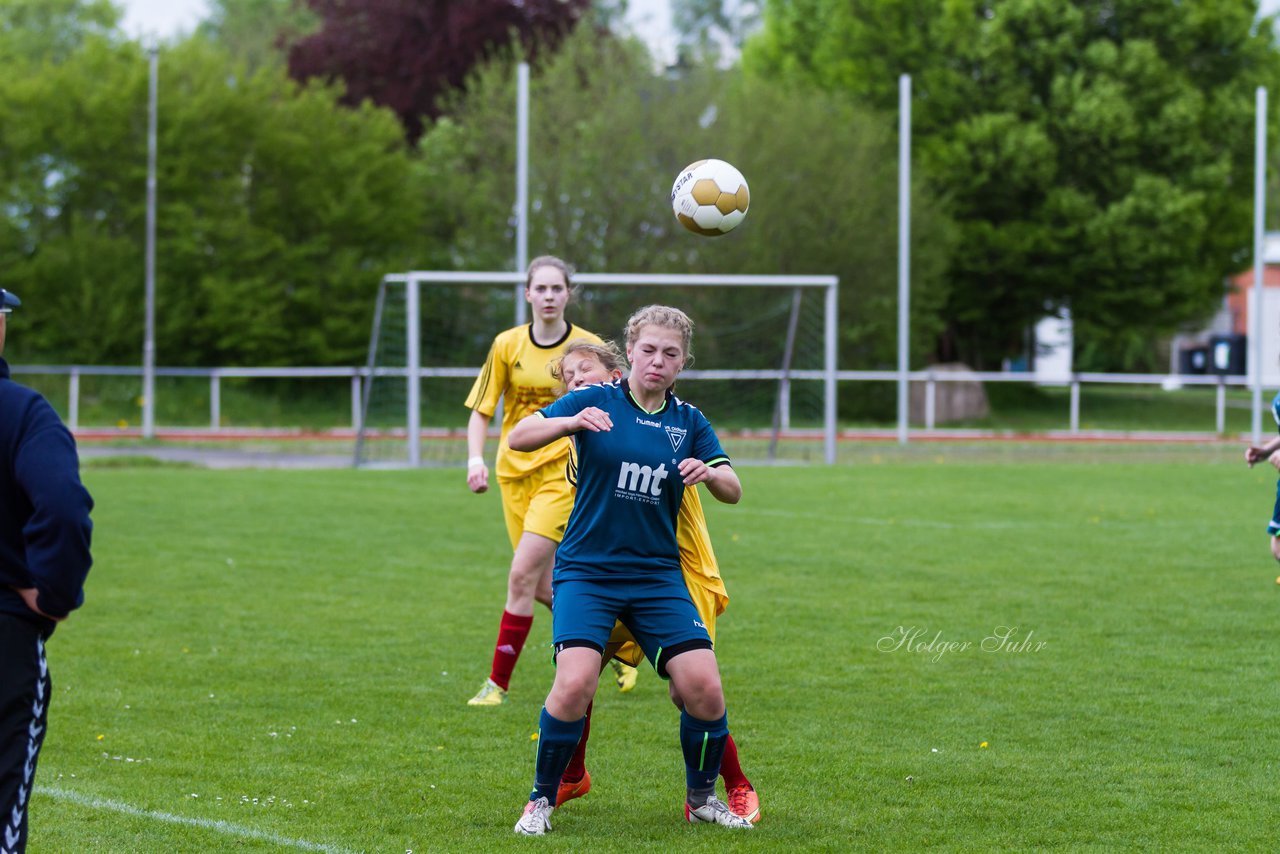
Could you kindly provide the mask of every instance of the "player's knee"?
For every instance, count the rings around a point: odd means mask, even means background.
[[[553,558],[545,558],[540,554],[528,554],[518,550],[512,562],[509,575],[512,583],[519,583],[533,591],[543,578],[549,574]]]
[[[709,693],[698,697],[696,702],[691,697],[682,708],[690,715],[701,720],[715,720],[725,714],[726,706],[722,695]]]
[[[1271,551],[1274,558],[1278,561],[1280,561],[1280,537],[1273,537],[1271,539]]]
[[[678,693],[672,697],[673,701],[694,716],[704,719],[717,718],[724,710],[723,691],[717,674],[699,675],[699,676],[684,683]]]
[[[509,575],[508,582],[509,590],[513,593],[519,593],[529,597],[534,597],[538,590],[541,579],[541,569],[513,562]]]
[[[558,671],[552,688],[551,695],[557,705],[562,708],[572,709],[577,716],[583,714],[593,698],[598,681],[598,674],[590,678],[586,678],[583,674],[573,673],[562,674]]]

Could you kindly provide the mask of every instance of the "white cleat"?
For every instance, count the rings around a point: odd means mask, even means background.
[[[685,807],[685,816],[687,821],[691,823],[711,823],[731,828],[751,829],[753,825],[749,820],[733,813],[727,805],[712,795],[704,805],[695,809],[686,802]]]
[[[521,818],[516,824],[514,828],[515,833],[525,835],[542,835],[551,830],[550,816],[554,808],[545,797],[541,797],[528,803]]]

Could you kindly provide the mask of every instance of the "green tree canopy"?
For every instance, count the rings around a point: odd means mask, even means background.
[[[412,150],[392,112],[367,104],[342,108],[339,88],[290,82],[281,64],[234,55],[218,29],[166,45],[160,53],[157,298],[158,360],[170,365],[359,363],[367,343],[374,284],[382,273],[399,269],[510,269],[514,262],[515,44],[479,70]],[[538,55],[532,92],[531,249],[563,255],[583,269],[602,271],[836,274],[842,278],[842,366],[871,367],[891,363],[894,349],[896,181],[887,119],[809,84],[745,78],[737,71],[687,65],[677,74],[658,72],[642,44],[614,37],[598,22],[576,29],[558,52]],[[135,364],[141,355],[146,182],[147,62],[143,49],[118,33],[112,7],[84,0],[57,0],[63,17],[35,30],[11,29],[0,42],[17,60],[0,97],[0,173],[7,197],[0,214],[0,283],[26,300],[11,350],[21,360]],[[676,223],[667,204],[671,183],[680,168],[708,155],[728,159],[747,174],[755,200],[746,224],[716,241],[690,235]],[[935,335],[948,233],[940,207],[917,187],[916,341]],[[239,12],[284,10],[275,0],[225,0],[222,24]],[[31,12],[29,0],[0,0],[0,15]],[[754,307],[745,301],[730,308],[748,317]]]
[[[976,4],[951,0],[770,0],[763,33],[747,46],[744,64],[771,78],[806,81],[854,96],[886,111],[896,106],[898,75],[913,75],[913,117],[920,162],[958,222],[943,350],[984,366],[1019,350],[1024,329],[1047,310],[1070,307],[1078,339],[1106,368],[1115,364],[1106,355],[1206,316],[1220,302],[1224,277],[1247,263],[1250,242],[1254,87],[1276,80],[1277,58],[1268,21],[1256,21],[1257,3],[1155,0],[996,0]]]
[[[650,56],[637,44],[601,35],[594,27],[580,27],[554,56],[538,65],[532,85],[530,152],[531,254],[554,252],[591,271],[836,274],[841,277],[842,367],[892,365],[896,332],[896,175],[892,158],[895,144],[883,119],[811,86],[745,78],[734,70],[690,69],[677,78],[654,72]],[[465,92],[421,141],[423,168],[430,169],[432,191],[453,218],[447,227],[456,253],[479,267],[511,268],[514,237],[511,221],[515,130],[513,73],[506,63],[490,63],[470,81]],[[668,202],[672,180],[683,166],[705,156],[725,159],[741,169],[752,188],[752,209],[738,231],[715,239],[691,236],[674,219]],[[923,188],[916,191],[921,249],[917,257],[916,340],[930,342],[936,333],[947,244],[946,222]],[[751,311],[743,303],[724,310]]]
[[[250,74],[207,40],[193,37],[160,54],[157,255],[157,358],[163,365],[358,363],[366,347],[373,289],[382,271],[406,265],[420,242],[425,201],[395,116],[370,106],[353,110],[337,106],[335,92],[318,85],[298,87],[278,65]],[[146,170],[147,59],[139,47],[110,31],[89,33],[66,56],[17,69],[0,92],[0,173],[9,196],[0,212],[0,284],[23,296],[22,331],[10,343],[18,358],[98,363],[135,363],[140,359],[143,325]]]
[[[207,18],[198,26],[197,33],[215,42],[252,71],[265,64],[285,63],[288,49],[301,38],[312,33],[319,25],[319,18],[300,0],[211,0]]]
[[[109,0],[3,0],[0,4],[0,60],[7,71],[17,64],[61,62],[81,48],[89,38],[113,35],[121,14]]]

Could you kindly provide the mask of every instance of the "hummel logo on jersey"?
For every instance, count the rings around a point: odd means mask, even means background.
[[[652,420],[647,420],[637,417],[636,419],[636,423],[643,426],[648,426],[657,428],[662,426],[660,423]]]
[[[670,439],[674,452],[679,450],[687,434],[687,430],[671,426],[667,426],[665,430]]]
[[[516,370],[521,370],[522,368],[521,362],[518,360],[514,363],[513,369]]]
[[[639,497],[649,501],[651,496],[655,499],[662,494],[662,482],[669,474],[663,463],[656,469],[634,463],[623,462],[621,465],[616,494],[620,494],[626,497]]]

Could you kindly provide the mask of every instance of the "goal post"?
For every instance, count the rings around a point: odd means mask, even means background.
[[[820,275],[759,275],[576,273],[573,281],[583,289],[565,315],[575,325],[620,342],[624,322],[636,308],[652,303],[672,304],[688,312],[695,322],[694,364],[679,375],[677,393],[706,411],[734,462],[836,462],[837,277]],[[457,465],[466,459],[466,395],[485,358],[494,334],[513,325],[524,272],[411,271],[384,276],[380,283],[365,372],[354,462],[355,466]]]

